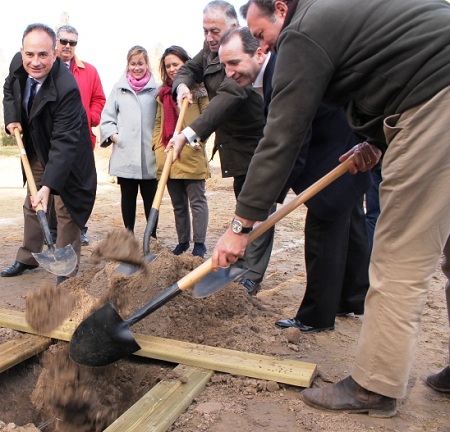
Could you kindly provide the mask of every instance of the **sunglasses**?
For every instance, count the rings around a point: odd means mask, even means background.
[[[76,46],[77,45],[77,41],[70,40],[66,39],[59,39],[59,43],[60,41],[61,45],[65,45],[64,46],[68,44],[72,47]]]

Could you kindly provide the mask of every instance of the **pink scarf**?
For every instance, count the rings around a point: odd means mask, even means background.
[[[142,78],[139,80],[137,80],[130,75],[132,74],[127,73],[126,77],[127,77],[128,82],[133,90],[137,93],[141,91],[149,81],[151,75],[149,71],[147,71],[146,75]]]

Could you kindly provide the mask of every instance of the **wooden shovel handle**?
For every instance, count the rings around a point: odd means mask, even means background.
[[[30,191],[33,198],[35,201],[37,194],[37,188],[35,183],[34,178],[29,162],[23,142],[21,136],[19,129],[15,127],[14,133],[20,152],[21,159]],[[36,208],[36,211],[43,210],[42,204],[41,206],[40,202]]]
[[[270,215],[266,220],[258,224],[249,236],[249,243],[273,226],[299,206],[304,203],[348,171],[348,163],[354,159],[353,155],[340,164],[335,168],[317,181],[275,212]],[[212,269],[212,259],[210,258],[178,281],[178,288],[183,291],[186,290],[208,274]]]

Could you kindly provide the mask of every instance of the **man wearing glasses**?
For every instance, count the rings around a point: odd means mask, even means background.
[[[98,73],[95,67],[88,63],[80,60],[75,54],[76,46],[78,42],[78,33],[76,29],[69,25],[63,25],[57,31],[57,54],[71,71],[79,87],[83,105],[86,111],[93,150],[95,147],[96,141],[96,137],[91,129],[99,124],[102,111],[106,100],[101,81]],[[52,210],[49,223],[53,236],[56,236],[56,218],[54,218],[54,213]],[[81,243],[84,247],[90,243],[86,235],[87,227],[84,227],[81,231]]]

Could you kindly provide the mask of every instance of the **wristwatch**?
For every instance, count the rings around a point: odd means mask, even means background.
[[[244,227],[241,221],[240,221],[235,218],[232,219],[231,227],[232,231],[237,234],[246,234],[250,233],[253,229],[253,227]]]

